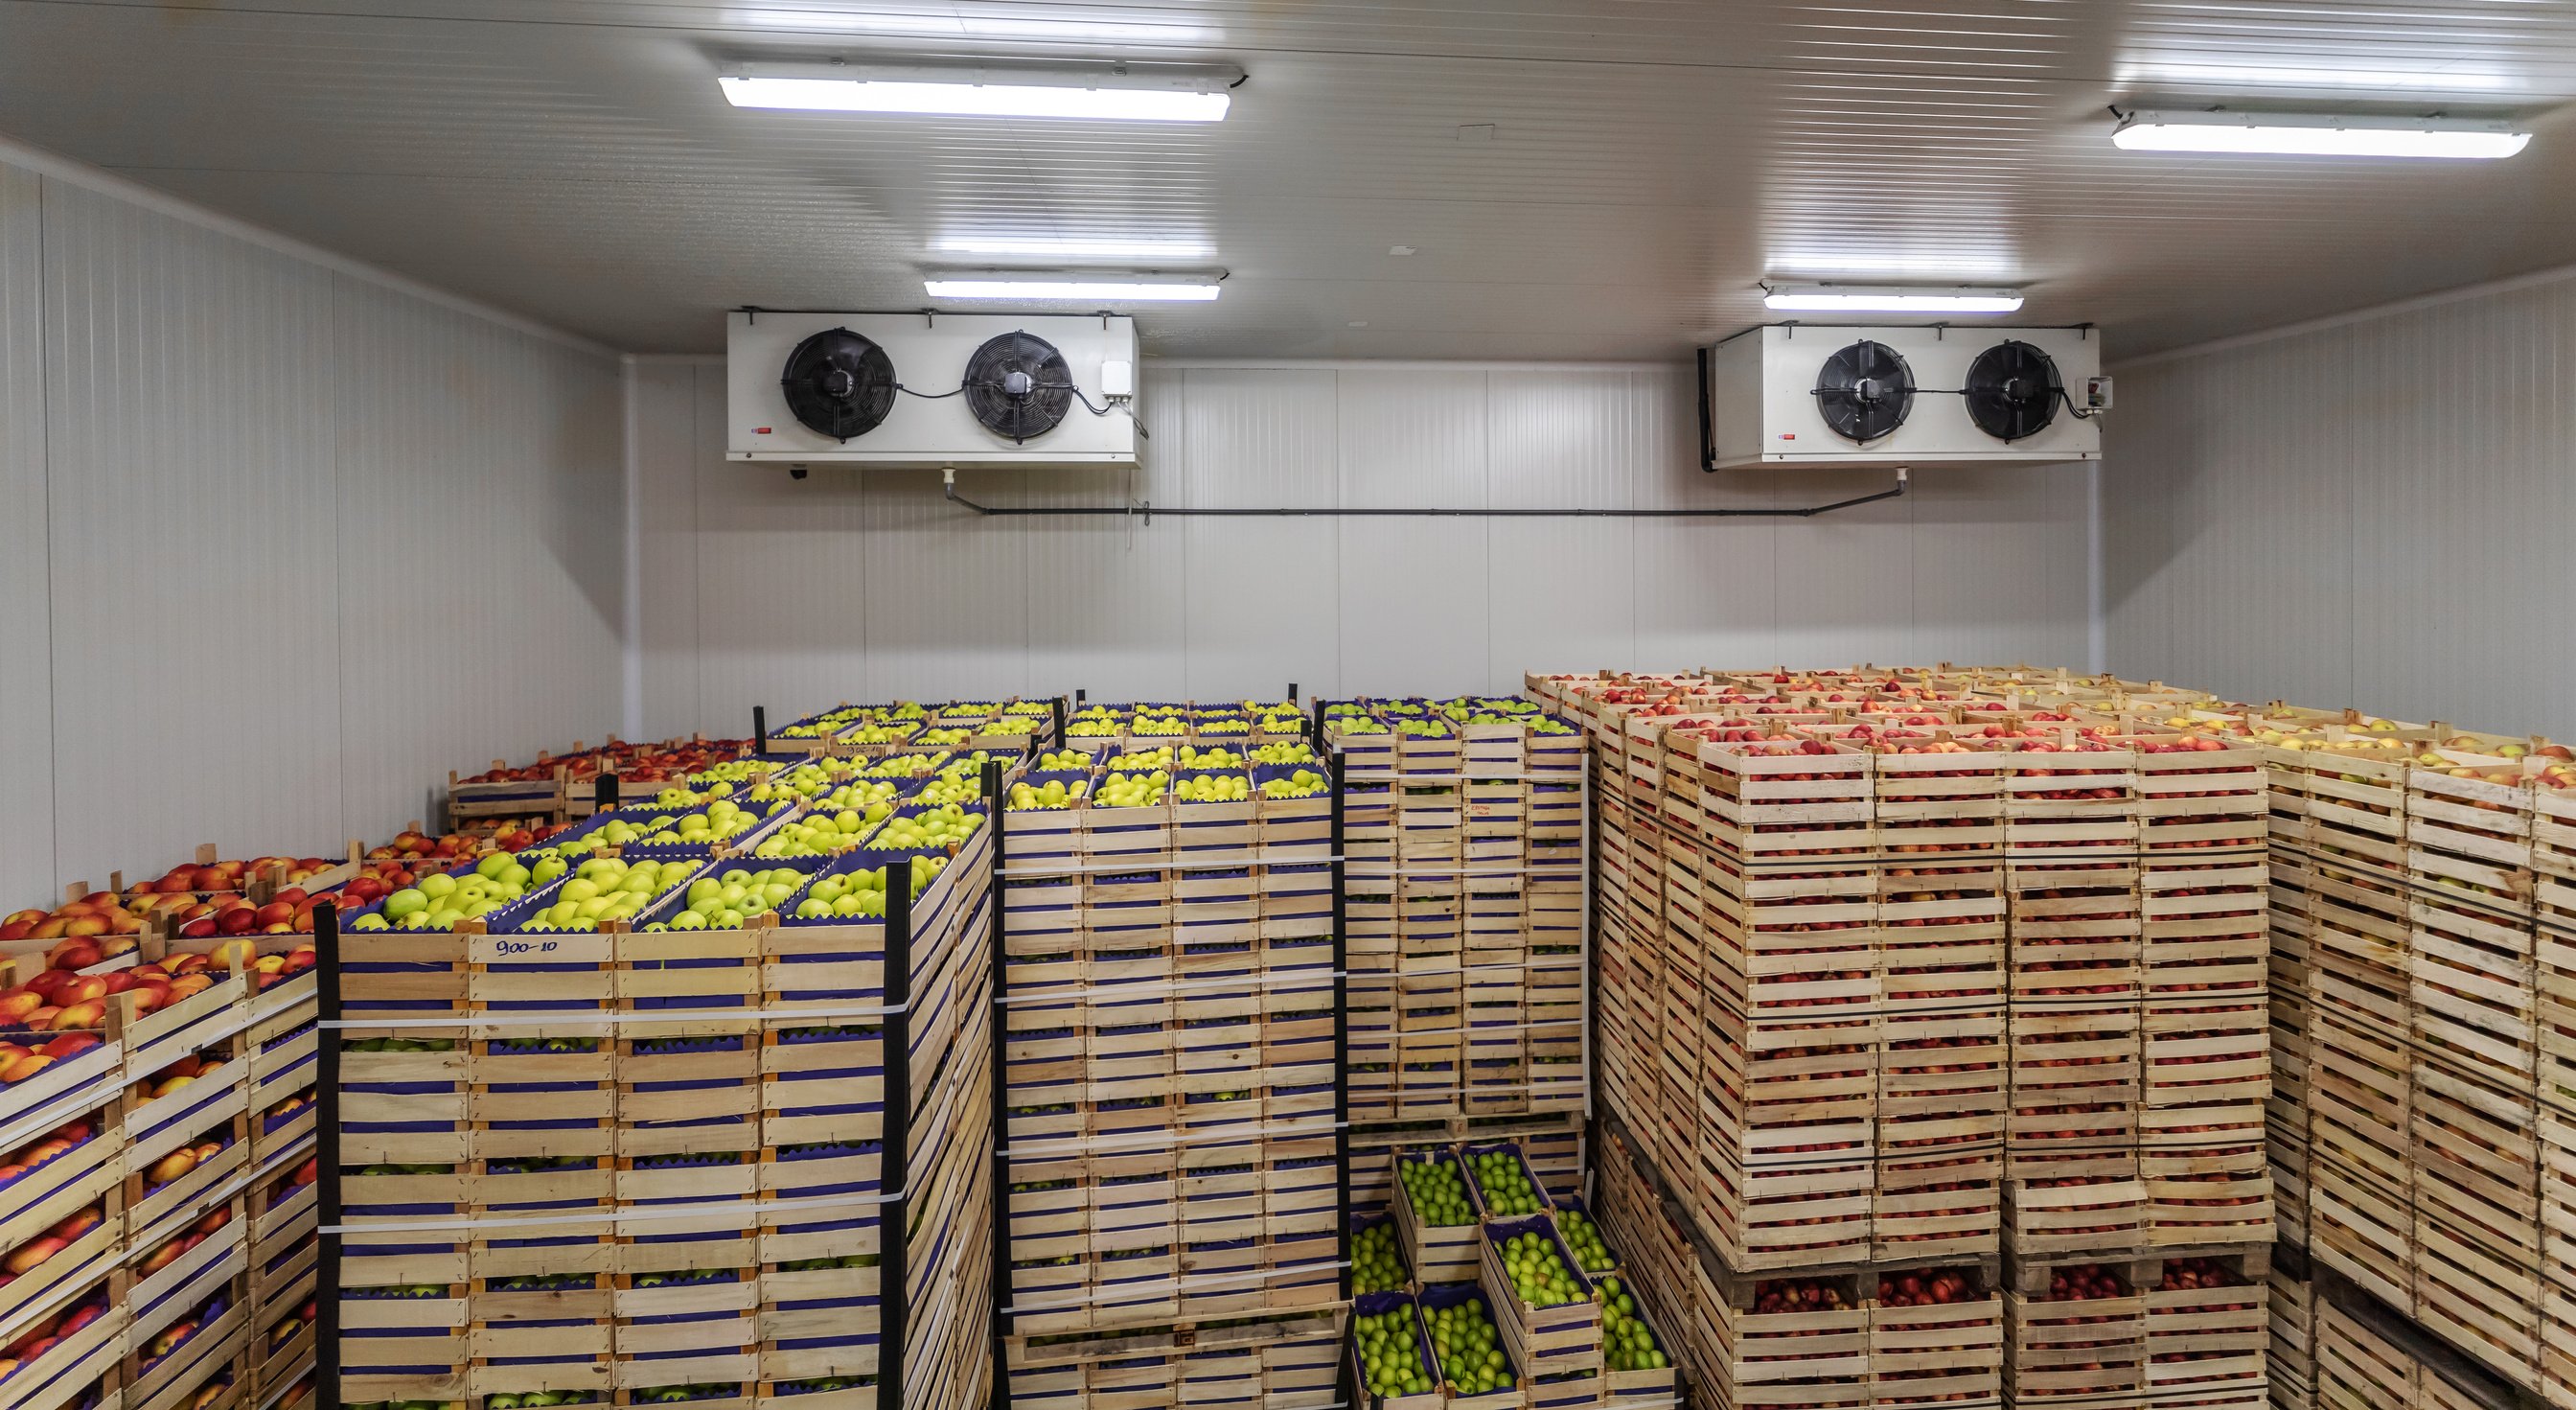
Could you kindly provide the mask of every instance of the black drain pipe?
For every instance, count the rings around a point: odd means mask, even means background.
[[[1810,507],[1786,508],[1603,509],[1599,508],[1536,509],[1510,508],[1261,508],[1155,507],[1149,501],[1112,506],[991,507],[971,501],[956,492],[954,468],[943,471],[945,498],[984,517],[1072,516],[1139,516],[1149,526],[1155,516],[1226,517],[1445,517],[1482,518],[1646,518],[1809,517],[1904,496],[1910,481],[1910,468],[1898,466],[1893,489]]]

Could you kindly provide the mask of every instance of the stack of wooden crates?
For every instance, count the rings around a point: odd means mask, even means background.
[[[1684,1353],[1719,1405],[1766,1403],[1784,1379],[1834,1405],[1907,1405],[1959,1397],[2109,1407],[2261,1404],[2266,1395],[2262,1283],[2274,1224],[2262,1126],[2269,1085],[2264,774],[2258,754],[2122,716],[2075,714],[1943,673],[1867,671],[1831,676],[1769,672],[1641,679],[1532,677],[1531,692],[1587,722],[1601,762],[1600,899],[1603,1088],[1618,1127],[1601,1158],[1604,1215],[1631,1242],[1683,1233],[1700,1249],[1649,1291],[1694,1309]]]
[[[888,925],[873,917],[793,919],[798,899],[737,929],[646,930],[685,902],[687,882],[751,863],[703,852],[636,923],[593,934],[548,931],[533,922],[569,877],[455,934],[355,928],[369,910],[343,918],[339,1073],[342,1239],[337,1309],[343,1401],[469,1404],[542,1393],[553,1403],[743,1406],[789,1399],[812,1410],[875,1410],[877,1376],[894,1360],[881,1335],[899,1318],[906,1404],[941,1410],[982,1404],[989,1390],[991,828],[979,827],[910,904],[907,971],[890,969]],[[814,878],[883,868],[904,876],[915,854],[862,850],[786,864]],[[897,1292],[881,1276],[899,1240],[905,1277]],[[904,1168],[887,1169],[888,1137],[901,1131]]]
[[[293,936],[174,942],[148,932],[137,950],[89,967],[78,983],[111,976],[142,963],[199,965],[202,988],[146,1013],[123,991],[93,1004],[102,1021],[90,1029],[4,1035],[32,1047],[84,1036],[95,1042],[16,1076],[0,1097],[0,1146],[8,1165],[0,1181],[0,1236],[12,1275],[0,1289],[0,1343],[10,1347],[0,1397],[15,1410],[258,1410],[310,1400],[314,1362],[315,1191],[314,1114],[316,987],[312,970],[282,971],[283,958],[303,943]],[[44,969],[40,955],[15,958],[18,981]]]
[[[1292,1409],[1329,1406],[1348,1301],[1341,1251],[1343,1153],[1334,1024],[1338,998],[1329,778],[1291,704],[1148,702],[1076,709],[1064,740],[1024,782],[1064,785],[1063,805],[1028,799],[1003,815],[1005,1277],[1000,1288],[1013,1405],[1062,1409],[1234,1402]],[[1100,793],[1110,775],[1149,776],[1161,770],[1170,788],[1150,801],[1112,806]]]

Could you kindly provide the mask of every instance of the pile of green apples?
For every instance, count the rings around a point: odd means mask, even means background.
[[[1385,1221],[1360,1231],[1352,1240],[1353,1290],[1357,1295],[1393,1291],[1403,1288],[1409,1280],[1409,1272],[1402,1259],[1393,1222]]]
[[[1088,787],[1087,780],[1066,781],[1058,779],[1033,787],[1025,782],[1014,783],[1008,792],[1007,806],[1010,811],[1058,810],[1068,808],[1073,801],[1084,796]]]
[[[1410,1305],[1386,1312],[1357,1318],[1354,1324],[1359,1363],[1370,1393],[1382,1397],[1428,1394],[1435,1383],[1425,1362]]]
[[[1215,716],[1202,719],[1198,722],[1196,732],[1200,738],[1227,738],[1244,736],[1250,732],[1250,720],[1240,716]]]
[[[1189,727],[1186,719],[1176,714],[1155,715],[1140,713],[1133,721],[1128,731],[1131,737],[1179,738],[1188,735]]]
[[[950,802],[924,813],[898,815],[888,820],[869,840],[869,846],[880,849],[946,848],[961,844],[984,825],[983,813],[968,811],[957,803]]]
[[[1121,771],[1144,771],[1167,770],[1175,763],[1175,753],[1171,746],[1157,746],[1146,750],[1131,750],[1119,754],[1106,761],[1108,768]]]
[[[1034,767],[1042,771],[1088,770],[1094,761],[1091,755],[1081,750],[1068,748],[1039,755]]]
[[[1602,1279],[1594,1294],[1603,1314],[1603,1341],[1607,1366],[1612,1371],[1660,1370],[1670,1365],[1666,1353],[1658,1346],[1650,1328],[1636,1315],[1634,1299],[1615,1276]]]
[[[667,815],[655,818],[649,833],[638,840],[647,845],[683,845],[712,847],[751,830],[766,816],[766,811],[747,810],[728,799],[715,799],[704,810],[690,812],[674,817]]]
[[[975,732],[972,727],[958,726],[954,727],[924,729],[909,741],[914,745],[927,748],[947,748],[965,743]]]
[[[1275,765],[1311,763],[1315,757],[1311,746],[1302,739],[1277,741],[1255,746],[1250,756],[1253,763]]]
[[[883,917],[886,906],[886,871],[881,868],[862,871],[830,874],[816,879],[794,910],[796,919]],[[911,892],[917,898],[949,861],[946,856],[916,856],[909,865]]]
[[[1503,1261],[1514,1290],[1524,1303],[1533,1307],[1553,1307],[1577,1301],[1581,1296],[1573,1273],[1567,1268],[1553,1240],[1538,1232],[1528,1232],[1514,1236],[1503,1244]]]
[[[496,1393],[485,1396],[484,1410],[545,1410],[550,1407],[592,1403],[597,1399],[597,1392],[585,1391],[558,1390],[520,1393]]]
[[[630,1392],[630,1398],[634,1403],[657,1404],[680,1403],[699,1400],[737,1398],[743,1393],[740,1383],[715,1383],[637,1389]]]
[[[1396,729],[1400,735],[1416,738],[1448,738],[1454,733],[1445,721],[1422,719],[1406,719],[1398,722]]]
[[[1095,805],[1108,808],[1153,806],[1164,801],[1168,785],[1168,774],[1161,768],[1147,774],[1135,775],[1113,771],[1102,781],[1095,798]]]
[[[695,868],[692,863],[647,861],[630,863],[618,858],[596,857],[583,862],[556,892],[556,901],[520,928],[526,933],[591,932],[616,921],[628,920],[648,909],[661,895],[684,880]]]
[[[1498,1332],[1481,1296],[1452,1306],[1430,1311],[1427,1321],[1435,1359],[1445,1381],[1461,1396],[1475,1396],[1513,1388],[1516,1383],[1499,1342]]]
[[[1322,776],[1300,767],[1290,777],[1265,780],[1260,787],[1265,798],[1279,799],[1312,796],[1321,792],[1325,783]]]
[[[750,917],[777,910],[808,880],[805,874],[787,867],[756,871],[734,868],[715,878],[702,878],[689,884],[686,899],[687,907],[666,921],[657,921],[646,927],[647,932],[740,929]]]
[[[1227,769],[1244,767],[1245,759],[1241,752],[1220,746],[1201,749],[1194,745],[1184,744],[1179,748],[1177,758],[1181,768]]]
[[[491,853],[477,862],[474,871],[462,879],[442,872],[420,878],[414,885],[388,894],[378,911],[359,917],[349,928],[370,931],[393,929],[447,932],[466,920],[478,919],[524,897],[531,887],[544,884],[532,869],[510,853]]]
[[[845,807],[835,812],[815,811],[791,820],[754,847],[753,856],[764,860],[833,855],[855,846],[893,813],[893,803],[882,802],[870,804],[865,811]]]
[[[1436,1227],[1458,1227],[1476,1222],[1457,1168],[1453,1162],[1444,1159],[1400,1162],[1398,1168],[1400,1180],[1417,1217],[1426,1225]]]
[[[1266,735],[1282,735],[1303,733],[1306,723],[1305,715],[1296,712],[1266,714],[1258,719],[1255,726],[1257,732]]]
[[[900,790],[898,785],[890,780],[860,778],[835,782],[826,790],[800,795],[809,798],[815,808],[832,810],[851,809],[865,811],[884,805],[889,812]]]
[[[1509,1219],[1533,1215],[1546,1207],[1518,1158],[1511,1151],[1498,1149],[1473,1153],[1469,1157],[1486,1207],[1494,1217]]]
[[[1121,732],[1121,726],[1113,713],[1101,707],[1092,707],[1074,715],[1069,719],[1066,730],[1067,737],[1085,737],[1094,738],[1115,736]]]
[[[1334,722],[1340,733],[1347,735],[1371,735],[1388,733],[1388,727],[1381,721],[1362,715],[1348,715],[1340,718]]]
[[[891,755],[868,766],[861,772],[864,777],[897,779],[920,777],[939,772],[952,756],[944,752]]]
[[[1214,774],[1189,777],[1179,781],[1175,794],[1179,801],[1187,803],[1213,803],[1246,801],[1252,796],[1249,777],[1241,774]]]
[[[1588,1274],[1604,1272],[1616,1266],[1616,1262],[1600,1235],[1597,1226],[1579,1210],[1567,1209],[1558,1213],[1557,1219],[1560,1235],[1584,1272]]]
[[[838,736],[840,742],[861,745],[881,745],[899,742],[910,736],[914,727],[911,723],[872,721],[858,726]]]
[[[1035,734],[1040,724],[1037,718],[1024,715],[1005,715],[983,722],[977,729],[979,733],[988,736],[1014,736]]]
[[[953,770],[941,774],[913,795],[909,801],[924,804],[960,804],[979,800],[982,796],[982,781],[974,770]]]
[[[816,717],[810,721],[792,724],[781,729],[777,735],[781,738],[817,738],[828,737],[842,728],[869,716],[872,712],[865,706],[845,706]]]

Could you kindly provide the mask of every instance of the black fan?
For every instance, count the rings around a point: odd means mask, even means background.
[[[876,342],[845,328],[836,328],[807,337],[792,351],[781,377],[782,390],[792,414],[804,427],[844,442],[877,428],[890,412],[897,392],[896,375],[889,355]]]
[[[2053,360],[2038,347],[2009,339],[1980,352],[1968,370],[1964,389],[1967,408],[1974,423],[1988,434],[2010,443],[2038,434],[2053,422],[2062,388]]]
[[[970,356],[963,382],[967,403],[978,422],[994,433],[1019,443],[1052,430],[1066,417],[1072,403],[1072,371],[1054,345],[1021,330],[988,339]]]
[[[1844,438],[1860,443],[1882,438],[1901,428],[1909,415],[1916,387],[1905,359],[1893,349],[1876,341],[1862,340],[1837,351],[1821,366],[1815,391],[1819,410],[1829,427]]]

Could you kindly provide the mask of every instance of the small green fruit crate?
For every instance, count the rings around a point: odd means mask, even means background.
[[[1527,1404],[1530,1390],[1502,1343],[1500,1331],[1482,1287],[1473,1283],[1425,1285],[1417,1299],[1417,1314],[1424,1320],[1426,1337],[1432,1342],[1435,1366],[1451,1410],[1514,1410]],[[1454,1348],[1444,1356],[1432,1331],[1441,1313],[1466,1308],[1495,1328],[1491,1346],[1478,1356],[1479,1366],[1467,1366],[1463,1348]],[[1471,1392],[1466,1387],[1470,1384],[1489,1387]]]
[[[1362,1295],[1354,1300],[1354,1326],[1350,1352],[1352,1368],[1362,1404],[1374,1410],[1441,1410],[1445,1398],[1429,1336],[1422,1329],[1413,1297],[1405,1292]],[[1362,1342],[1361,1323],[1383,1318],[1395,1319],[1396,1336],[1390,1336],[1378,1364],[1373,1365]],[[1413,1359],[1409,1367],[1401,1363],[1408,1351]]]
[[[1396,1154],[1397,1184],[1394,1206],[1398,1235],[1408,1265],[1423,1282],[1454,1282],[1474,1279],[1479,1263],[1479,1228],[1469,1176],[1452,1151],[1435,1148]],[[1457,1222],[1431,1223],[1413,1192],[1420,1182],[1436,1179],[1442,1184],[1455,1180]],[[1446,1171],[1445,1177],[1435,1177],[1431,1171]]]
[[[613,1293],[615,1360],[613,1378],[620,1389],[632,1391],[658,1387],[735,1384],[756,1380],[759,1365],[762,1295],[759,1268],[679,1267],[618,1276]],[[676,1259],[688,1245],[640,1245],[670,1249]]]
[[[1479,1219],[1486,1224],[1522,1221],[1546,1213],[1550,1207],[1548,1196],[1517,1145],[1508,1141],[1462,1144],[1457,1153],[1468,1180],[1470,1197]]]
[[[1604,1363],[1601,1339],[1601,1311],[1592,1298],[1592,1287],[1561,1240],[1551,1218],[1543,1214],[1526,1220],[1484,1224],[1479,1251],[1480,1279],[1491,1305],[1496,1307],[1505,1345],[1513,1360],[1535,1376],[1602,1371]],[[1542,1251],[1554,1257],[1572,1291],[1567,1299],[1542,1305],[1528,1301],[1511,1274],[1507,1249],[1515,1239],[1536,1238]]]

